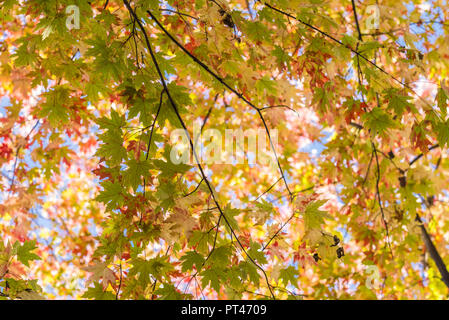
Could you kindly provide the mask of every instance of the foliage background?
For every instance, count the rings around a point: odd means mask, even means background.
[[[449,45],[446,0],[398,2],[394,1],[300,0],[256,1],[230,0],[110,1],[2,0],[0,10],[1,29],[0,46],[0,164],[1,168],[0,197],[0,298],[179,299],[223,298],[330,299],[446,299],[449,277],[447,270],[449,232],[447,180],[449,164],[446,149],[449,132],[447,118]],[[277,166],[208,164],[174,165],[169,161],[171,131],[184,125],[190,130],[195,120],[206,128],[278,130]],[[70,4],[80,9],[79,29],[66,28]],[[367,12],[368,5],[377,5],[380,10],[378,29],[368,28],[371,17]]]

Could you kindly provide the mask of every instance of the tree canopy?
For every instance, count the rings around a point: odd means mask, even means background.
[[[411,0],[407,2],[388,0],[92,0],[1,0],[0,5],[0,271],[0,299],[440,299],[448,297],[449,273],[448,157],[449,121],[447,110],[449,99],[449,5],[446,0]]]

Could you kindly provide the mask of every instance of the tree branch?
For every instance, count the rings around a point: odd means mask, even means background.
[[[449,273],[443,260],[437,250],[431,239],[431,238],[426,229],[419,215],[417,213],[416,215],[416,220],[420,223],[420,227],[425,245],[431,257],[435,263],[440,273],[442,278],[441,278],[445,285],[449,288]]]
[[[192,150],[199,170],[209,190],[213,200],[217,207],[220,213],[219,222],[222,217],[230,229],[231,233],[236,239],[239,245],[247,257],[257,268],[261,270],[265,278],[269,290],[274,300],[275,297],[268,279],[268,277],[265,271],[248,253],[240,241],[227,218],[216,197],[212,187],[204,171],[200,162],[189,133],[185,124],[178,110],[177,106],[168,89],[167,84],[158,63],[152,47],[150,43],[149,38],[141,21],[131,7],[127,0],[123,0],[124,3],[130,13],[131,13],[138,24],[144,36],[146,44],[162,84],[169,100],[170,104],[186,134],[189,140],[189,143]],[[151,16],[155,19],[151,12],[147,11]]]
[[[266,2],[261,0],[256,0],[268,8],[281,14],[297,21],[320,34],[346,48],[356,55],[381,72],[389,77],[402,86],[407,89],[426,104],[430,106],[428,102],[415,92],[414,89],[391,74],[386,71],[382,68],[357,51],[357,50],[350,47],[331,35],[308,23],[298,18],[293,15],[273,6]]]
[[[211,75],[224,86],[257,112],[259,117],[262,122],[270,142],[271,147],[275,156],[279,170],[284,181],[284,183],[291,197],[292,197],[292,193],[290,190],[284,174],[284,172],[280,164],[279,159],[276,152],[275,147],[272,141],[269,129],[263,116],[261,112],[261,109],[257,107],[251,102],[243,96],[243,94],[237,91],[224,81],[224,79],[219,76],[214,72],[205,64],[195,56],[191,53],[178,41],[173,37],[149,10],[147,10],[148,15],[152,18],[165,34],[184,52],[201,67],[207,72]]]

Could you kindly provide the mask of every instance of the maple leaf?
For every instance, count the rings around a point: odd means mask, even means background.
[[[294,257],[294,261],[297,261],[301,267],[305,268],[304,267],[310,264],[312,265],[316,264],[315,260],[313,259],[311,254],[309,250],[307,249],[306,244],[304,241],[298,248],[297,252],[295,252]],[[317,243],[317,241],[313,242],[312,240],[312,243]]]
[[[124,182],[132,187],[136,191],[138,187],[142,182],[142,177],[146,178],[150,176],[150,172],[149,171],[152,167],[149,161],[146,160],[140,161],[132,159],[127,162],[128,169],[123,173]]]
[[[427,153],[429,151],[428,146],[430,145],[430,141],[427,138],[427,133],[424,127],[423,123],[419,124],[415,123],[412,128],[411,141],[414,147],[415,148],[419,148],[423,153]]]
[[[36,292],[32,291],[22,291],[16,296],[22,300],[45,300],[45,298],[41,295]]]
[[[437,127],[437,138],[439,146],[443,148],[448,143],[449,139],[449,121],[447,121],[445,122],[439,123]]]
[[[161,257],[159,256],[150,260],[146,260],[139,258],[131,260],[132,267],[129,273],[130,276],[138,275],[139,281],[145,286],[150,283],[150,275],[154,276],[155,278],[160,280],[163,277],[169,272],[174,269],[172,265],[166,261],[166,257]]]
[[[182,271],[184,272],[188,270],[192,270],[194,265],[197,270],[198,270],[204,262],[205,260],[203,256],[198,253],[194,251],[189,251],[181,258],[182,264]]]
[[[318,200],[312,202],[307,205],[303,214],[304,216],[304,220],[307,228],[311,229],[320,228],[321,224],[325,223],[324,222],[324,218],[332,218],[331,216],[324,211],[318,209],[321,207],[328,201],[326,200]]]
[[[36,254],[31,252],[37,248],[36,245],[36,241],[34,240],[30,240],[32,241],[27,241],[22,244],[21,246],[19,242],[15,242],[13,247],[14,253],[15,251],[17,255],[17,259],[21,262],[26,266],[29,267],[29,261],[36,260],[40,260],[41,258],[37,255]]]
[[[112,292],[108,291],[104,291],[102,286],[98,283],[94,283],[94,287],[90,287],[82,296],[83,298],[99,300],[115,300],[115,296]]]
[[[111,164],[115,165],[121,162],[127,155],[126,149],[124,148],[122,139],[122,135],[121,131],[117,130],[110,130],[100,136],[103,144],[101,144],[96,153],[97,156],[106,158],[106,159],[110,160]]]
[[[448,98],[449,91],[445,91],[443,88],[439,88],[436,97],[436,99],[438,107],[443,115],[444,116],[448,115],[447,114],[448,101],[449,97]]]
[[[282,279],[283,283],[286,285],[290,282],[292,285],[298,288],[298,282],[296,278],[296,277],[298,274],[297,270],[292,266],[290,266],[285,269],[280,270],[279,278]]]
[[[122,191],[122,187],[121,185],[117,183],[113,183],[109,181],[105,181],[103,184],[104,190],[100,192],[100,194],[96,197],[96,201],[98,201],[102,202],[106,204],[108,208],[111,208],[121,204],[123,200]]]
[[[321,230],[314,228],[316,229],[311,229],[307,230],[305,236],[304,235],[304,240],[308,240],[310,244],[310,246],[314,247],[315,245],[320,243],[323,236]]]
[[[89,282],[99,282],[101,279],[102,281],[103,290],[107,290],[106,289],[110,283],[114,288],[116,286],[115,281],[116,283],[116,278],[115,274],[112,270],[108,268],[109,263],[106,262],[102,263],[98,263],[92,266],[89,266],[82,269],[93,274],[88,279]]]
[[[273,212],[274,208],[273,208],[272,204],[264,200],[261,202],[256,203],[256,210],[252,211],[250,215],[255,221],[255,225],[263,225],[269,218]]]
[[[0,241],[0,278],[3,278],[6,273],[7,272],[10,261],[11,255],[13,254],[12,249],[11,243],[8,241],[6,247],[3,242],[4,241]]]
[[[232,253],[232,252],[229,246],[225,245],[224,246],[216,247],[212,253],[211,254],[210,258],[207,263],[207,265],[214,264],[218,265],[222,267],[227,266],[229,263],[229,259]]]
[[[189,215],[187,211],[183,209],[175,207],[174,212],[166,219],[162,225],[161,231],[164,236],[167,240],[174,241],[178,238],[181,233],[185,234],[187,238],[189,238],[194,227],[196,226],[197,222],[193,217]]]
[[[220,280],[220,279],[223,275],[223,271],[216,269],[208,269],[203,271],[199,274],[202,276],[201,282],[203,287],[206,287],[210,285],[210,287],[214,289],[215,291],[219,292],[221,287]]]
[[[263,252],[262,247],[259,243],[251,242],[249,248],[248,252],[252,258],[256,260],[259,264],[263,265],[267,263],[269,263],[268,262],[264,253]]]
[[[114,130],[119,129],[127,124],[126,123],[124,116],[120,116],[118,112],[114,110],[111,110],[111,118],[103,117],[100,118],[96,120],[96,122],[100,127],[102,129]]]
[[[239,267],[242,274],[242,278],[245,279],[249,277],[250,281],[251,281],[257,286],[259,285],[260,281],[260,277],[258,273],[258,269],[251,263],[246,261],[239,264]]]
[[[394,129],[397,125],[385,111],[380,108],[376,107],[369,112],[364,114],[362,118],[364,121],[367,128],[371,129],[373,133],[377,133],[381,134],[385,133],[389,129]]]
[[[160,296],[159,300],[160,299],[167,300],[180,300],[188,296],[181,293],[176,289],[174,285],[168,284],[164,284],[163,288],[158,288],[154,293]]]
[[[393,90],[391,90],[390,93],[389,98],[389,102],[388,107],[393,109],[395,111],[396,115],[400,117],[404,112],[406,110],[415,112],[418,110],[409,102],[407,101],[411,99],[411,97],[398,94]]]

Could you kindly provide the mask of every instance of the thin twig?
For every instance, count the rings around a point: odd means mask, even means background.
[[[257,197],[254,201],[257,201],[258,200],[267,193],[281,180],[282,180],[282,177],[281,177],[277,180],[275,180],[277,181],[273,183],[267,190]]]
[[[393,252],[391,248],[388,224],[385,217],[384,209],[382,203],[379,186],[380,182],[380,168],[379,161],[377,153],[377,150],[373,142],[372,143],[373,151],[375,156],[377,169],[376,182],[376,195],[380,209],[383,222],[385,226],[386,232],[387,244],[389,248],[391,254],[393,257]]]
[[[319,33],[329,39],[333,41],[346,48],[359,57],[393,80],[398,83],[402,86],[407,89],[427,105],[430,106],[428,102],[423,98],[415,92],[415,90],[408,85],[389,73],[356,50],[345,44],[341,41],[331,35],[308,23],[300,19],[293,15],[271,5],[261,0],[255,0],[261,3],[268,8],[281,14],[297,21],[311,29]]]
[[[120,278],[118,288],[116,294],[116,300],[118,300],[119,294],[121,289],[122,281],[122,263],[120,260]]]

